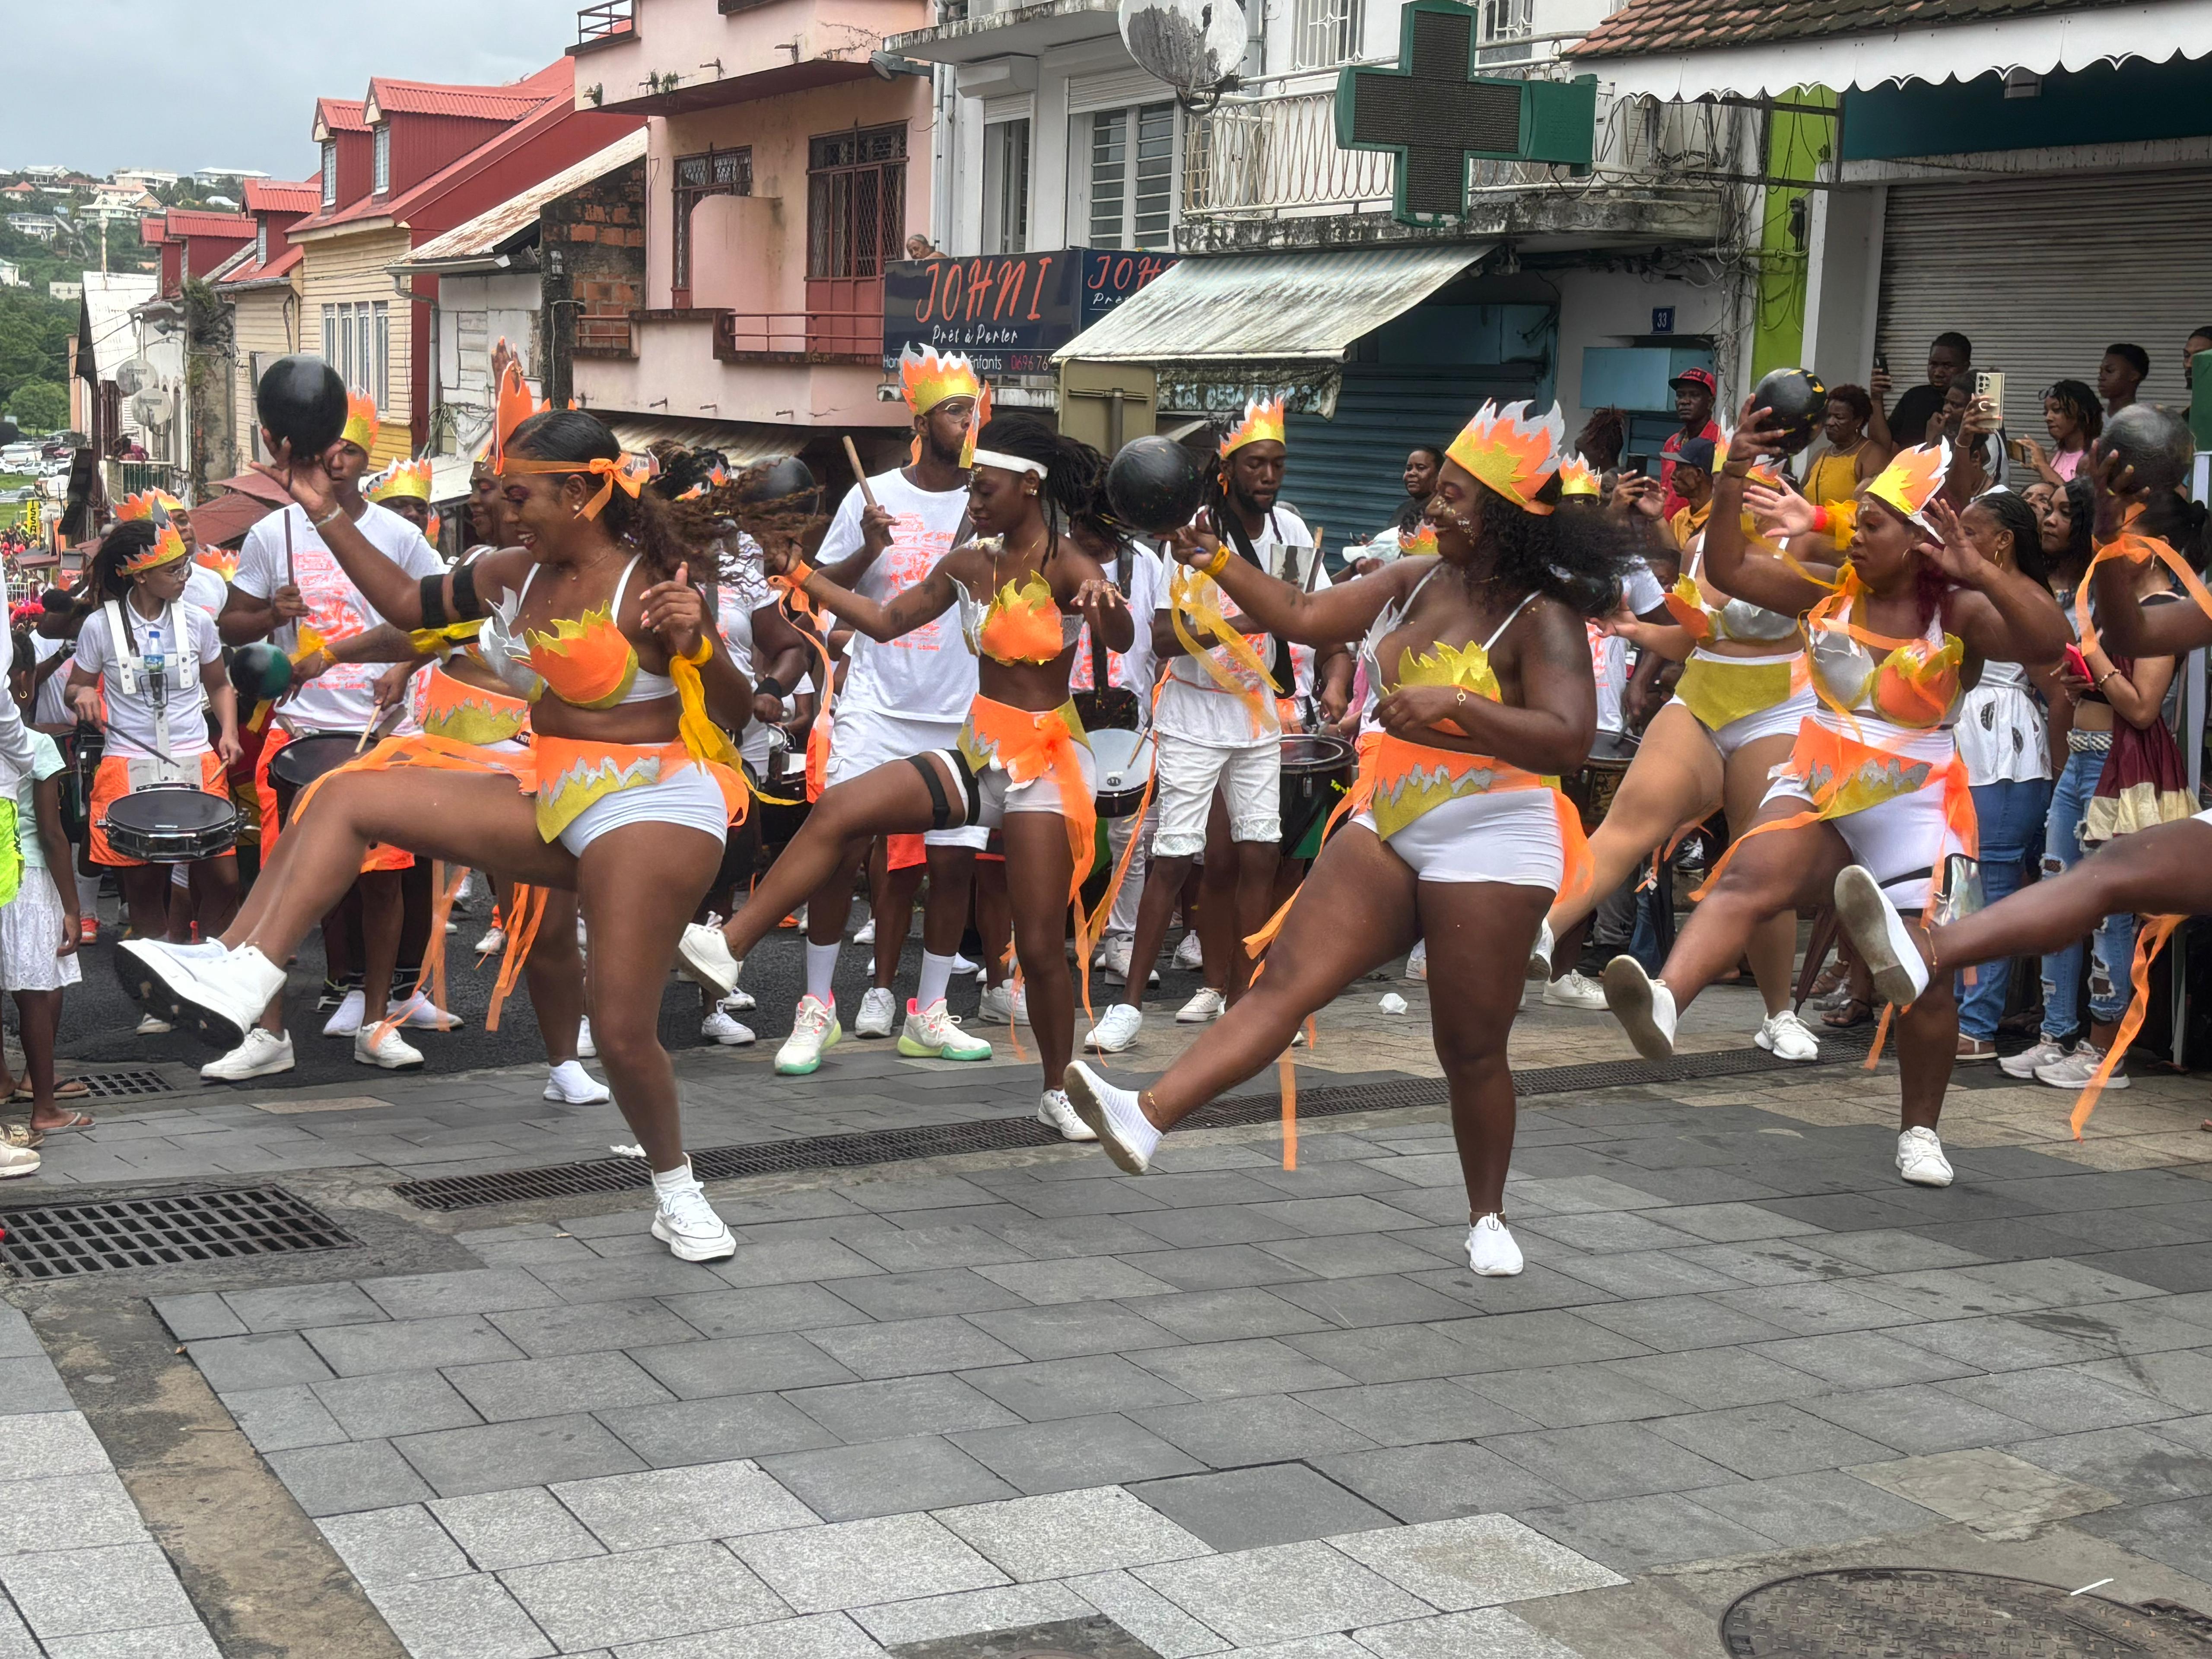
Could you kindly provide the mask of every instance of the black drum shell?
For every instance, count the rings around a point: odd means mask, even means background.
[[[1186,447],[1164,436],[1155,434],[1133,439],[1116,453],[1107,470],[1106,488],[1115,516],[1122,524],[1145,535],[1160,536],[1188,524],[1203,501],[1205,484],[1199,462]]]
[[[335,369],[319,357],[293,354],[278,359],[264,372],[256,389],[256,412],[261,426],[279,441],[289,441],[295,456],[319,456],[340,438],[348,416],[348,395],[344,383]]]
[[[1809,371],[1796,368],[1774,369],[1760,380],[1751,396],[1754,420],[1760,410],[1770,411],[1769,418],[1759,424],[1780,427],[1784,432],[1782,453],[1793,455],[1805,449],[1817,434],[1826,416],[1828,392],[1822,381]]]

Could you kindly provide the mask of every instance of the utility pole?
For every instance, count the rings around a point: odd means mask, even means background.
[[[106,275],[108,270],[108,247],[107,241],[109,220],[107,216],[103,215],[100,221],[101,231],[101,272]]]

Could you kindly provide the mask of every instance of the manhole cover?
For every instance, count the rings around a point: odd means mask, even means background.
[[[45,1280],[112,1270],[166,1266],[298,1251],[357,1247],[360,1243],[311,1206],[279,1188],[246,1188],[0,1208],[0,1261],[15,1279]]]
[[[2206,1659],[2212,1644],[2193,1632],[2185,1610],[2147,1609],[2030,1581],[1966,1572],[1875,1568],[1810,1574],[1776,1581],[1750,1591],[1730,1607],[1721,1620],[1722,1640],[1732,1659]]]

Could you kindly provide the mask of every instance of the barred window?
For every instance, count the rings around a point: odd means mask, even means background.
[[[885,264],[903,257],[907,135],[904,124],[812,137],[810,142],[808,250],[809,278],[879,277]]]
[[[692,282],[691,217],[698,201],[712,196],[750,196],[752,189],[752,158],[749,145],[680,157],[676,159],[673,189],[672,283],[676,289],[690,289]]]

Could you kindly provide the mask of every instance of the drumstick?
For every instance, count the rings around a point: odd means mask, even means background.
[[[852,438],[848,434],[842,440],[844,448],[866,505],[872,510],[879,505],[873,495],[862,465]]]
[[[354,754],[357,756],[362,752],[369,738],[376,733],[378,726],[382,723],[380,717],[373,717],[371,726],[360,734]],[[395,711],[404,715],[404,706],[394,705]]]

